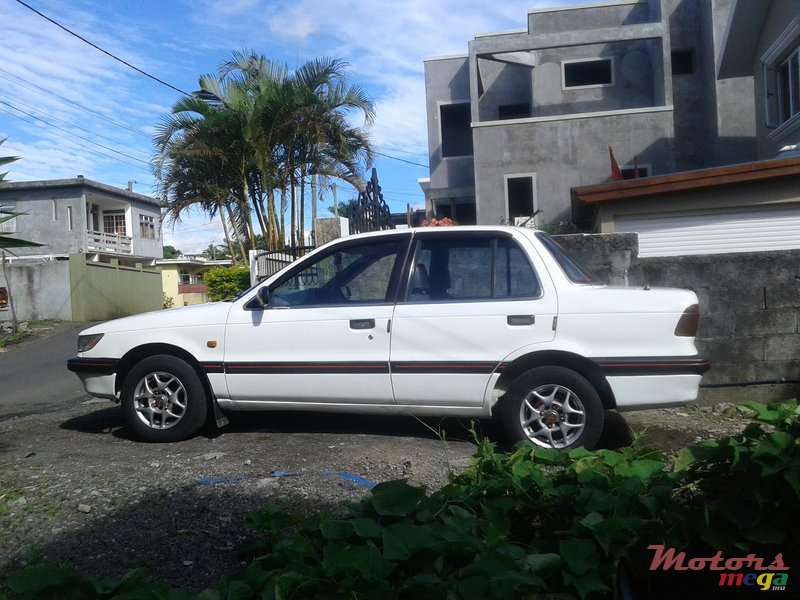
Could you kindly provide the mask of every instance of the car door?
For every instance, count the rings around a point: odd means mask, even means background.
[[[396,403],[400,405],[457,406],[481,407],[490,391],[489,384],[499,376],[504,358],[519,348],[554,339],[553,320],[557,312],[557,300],[555,290],[538,255],[520,244],[530,243],[504,232],[462,232],[444,233],[431,231],[416,233],[411,258],[411,272],[404,297],[396,306],[393,322],[390,362]]]
[[[251,300],[231,311],[225,339],[225,374],[230,399],[236,402],[303,403],[393,404],[393,399],[388,365],[390,336],[389,329],[401,264],[411,234],[362,239],[354,242],[345,241],[305,261],[270,285],[268,307],[259,310]]]

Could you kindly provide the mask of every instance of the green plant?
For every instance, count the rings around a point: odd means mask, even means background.
[[[0,333],[0,348],[2,348],[19,343],[23,341],[32,335],[31,331],[27,330],[14,333],[4,334]]]
[[[561,220],[542,224],[536,227],[540,230],[549,235],[560,235],[577,233],[578,229],[573,222]]]
[[[469,467],[432,495],[401,480],[378,484],[366,498],[337,515],[319,514],[306,517],[288,512],[284,506],[270,506],[250,517],[247,524],[258,533],[258,541],[247,549],[250,565],[228,576],[216,589],[200,593],[200,600],[315,598],[397,599],[410,598],[475,599],[496,598],[619,598],[621,581],[636,587],[638,597],[670,597],[706,593],[694,585],[707,572],[650,572],[651,545],[673,548],[695,557],[713,556],[715,552],[771,557],[781,551],[795,557],[800,549],[797,507],[800,497],[800,447],[795,434],[800,423],[797,401],[763,406],[751,405],[758,419],[740,435],[699,444],[673,454],[635,446],[614,451],[577,449],[567,452],[522,446],[507,454],[497,453],[490,443],[482,439]],[[183,598],[146,581],[139,570],[121,582],[95,583],[64,570],[28,570],[9,578],[1,588],[23,597],[109,598],[112,593],[140,598]]]
[[[216,267],[209,270],[205,275],[204,280],[207,286],[208,294],[210,300],[222,300],[236,296],[240,292],[246,290],[250,285],[250,271],[245,267]]]
[[[174,298],[170,296],[169,297],[166,293],[162,292],[162,296],[163,308],[165,309],[169,309],[173,307],[174,307]]]

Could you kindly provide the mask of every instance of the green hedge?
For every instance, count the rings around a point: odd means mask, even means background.
[[[207,287],[209,299],[213,301],[228,299],[234,297],[239,293],[250,287],[250,271],[246,267],[216,267],[211,269],[205,274],[204,281]]]

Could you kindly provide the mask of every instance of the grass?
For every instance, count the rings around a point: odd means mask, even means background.
[[[36,329],[48,327],[53,322],[44,320],[32,320],[27,322],[27,329],[16,333],[4,333],[0,330],[0,348],[5,348],[12,345],[17,344],[31,337]]]

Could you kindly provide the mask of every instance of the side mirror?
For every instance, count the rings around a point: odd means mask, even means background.
[[[256,295],[245,305],[244,309],[253,311],[266,309],[269,305],[270,299],[270,294],[267,286],[263,286],[258,289]]]

